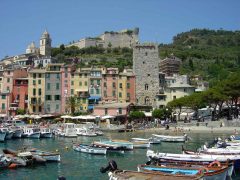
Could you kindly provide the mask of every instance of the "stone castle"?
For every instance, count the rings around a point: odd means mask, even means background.
[[[68,47],[72,46],[76,46],[81,49],[82,48],[91,47],[89,46],[95,47],[112,48],[119,47],[123,48],[124,47],[132,48],[134,44],[136,44],[138,41],[139,28],[135,28],[132,30],[128,29],[122,30],[118,32],[112,32],[114,31],[109,32],[107,31],[105,32],[101,35],[97,37],[90,37],[81,39],[78,41],[64,46]]]

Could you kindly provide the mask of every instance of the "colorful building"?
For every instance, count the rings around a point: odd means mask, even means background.
[[[28,91],[28,113],[33,114],[43,114],[44,112],[45,91],[45,78],[46,70],[44,69],[33,69],[29,71],[28,76],[28,82],[29,86]]]
[[[117,102],[118,98],[117,92],[118,88],[118,68],[103,68],[102,71],[102,101],[105,102]]]

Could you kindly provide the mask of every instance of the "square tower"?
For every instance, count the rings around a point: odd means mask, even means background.
[[[159,55],[158,48],[157,44],[149,43],[145,43],[143,44],[136,44],[133,48],[133,69],[136,79],[136,94],[137,104],[142,105],[149,105],[155,107],[156,105],[156,96],[159,90],[159,65],[158,65],[160,58],[159,60]]]

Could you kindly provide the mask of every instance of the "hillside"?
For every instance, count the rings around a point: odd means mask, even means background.
[[[181,74],[189,74],[191,75],[198,74],[202,75],[205,79],[210,81],[210,85],[214,84],[218,81],[226,78],[229,74],[231,72],[239,71],[240,67],[240,31],[209,30],[205,29],[194,29],[188,32],[181,33],[173,37],[173,43],[167,45],[161,44],[159,45],[160,51],[160,56],[163,58],[167,56],[172,53],[176,56],[182,59]]]
[[[160,44],[159,47],[160,57],[164,58],[172,54],[182,59],[181,73],[192,75],[199,74],[203,76],[205,80],[210,81],[210,85],[213,85],[220,80],[224,79],[228,76],[230,72],[235,72],[240,70],[240,31],[211,30],[205,29],[194,29],[188,32],[181,33],[173,37],[173,43],[169,44]],[[57,58],[59,62],[71,63],[73,58],[76,58],[79,65],[82,66],[103,65],[109,67],[118,67],[121,71],[126,66],[132,66],[132,50],[128,48],[109,48],[105,49],[97,47],[93,47],[81,49],[75,47],[65,48],[62,44],[59,48],[53,48],[52,55]]]

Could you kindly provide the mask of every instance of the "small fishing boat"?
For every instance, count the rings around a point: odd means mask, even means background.
[[[61,157],[59,153],[51,152],[44,151],[36,149],[29,149],[28,151],[34,156],[38,156],[46,160],[47,161],[57,161],[57,162],[61,161]]]
[[[112,160],[108,164],[108,166],[100,168],[100,172],[105,173],[108,171],[109,171],[108,175],[110,180],[133,180],[137,179],[146,180],[186,180],[190,179],[193,180],[195,179],[202,180],[203,174],[202,172],[196,173],[196,175],[192,175],[174,174],[161,174],[157,172],[142,172],[134,171],[122,170],[118,170],[116,162]]]
[[[126,148],[126,150],[133,150],[134,147],[133,142],[128,141],[124,140],[113,139],[115,140],[111,140],[109,141],[113,144],[118,144]]]
[[[161,140],[157,138],[153,137],[147,139],[143,138],[132,138],[132,141],[135,142],[147,142],[148,143],[149,142],[151,144],[160,144],[161,142]]]
[[[23,131],[21,127],[17,126],[12,126],[8,128],[13,132],[13,136],[11,137],[16,138],[21,138],[23,133]]]
[[[164,135],[152,134],[153,136],[157,138],[163,142],[184,142],[188,140],[186,139],[188,139],[186,134],[182,136],[176,136]]]
[[[95,141],[92,143],[93,147],[103,148],[107,149],[107,152],[111,152],[124,153],[124,152],[126,149],[126,147],[122,145],[114,143],[113,143],[110,141]]]
[[[105,135],[104,134],[101,130],[94,130],[94,133],[98,135],[99,136]]]
[[[150,172],[158,173],[162,175],[170,174],[175,175],[182,176],[180,175],[188,176],[192,176],[201,175],[203,172],[204,174],[204,180],[216,180],[220,179],[225,180],[227,176],[227,174],[228,166],[205,166],[191,167],[177,166],[169,165],[165,166],[139,165],[138,167],[138,171],[141,172],[147,172],[152,173]]]
[[[50,128],[46,127],[40,127],[40,137],[43,138],[51,138],[52,136],[52,132]]]
[[[105,148],[101,148],[95,147],[91,145],[79,144],[75,144],[77,145],[73,145],[73,149],[76,151],[87,153],[92,154],[97,154],[101,155],[101,154],[105,155],[107,151],[107,149]]]
[[[6,132],[5,140],[6,139],[7,140],[12,139],[13,135],[13,130],[12,132],[9,128],[3,127],[1,127],[0,130],[2,132]]]
[[[82,136],[86,136],[93,137],[97,136],[97,134],[89,130],[83,130],[81,134]]]
[[[40,129],[38,127],[32,126],[26,126],[23,128],[23,132],[22,137],[34,138],[39,139],[40,137]]]
[[[4,142],[5,140],[6,135],[7,133],[0,130],[0,142]]]
[[[208,162],[209,164],[214,161],[217,160],[222,163],[223,162],[234,161],[234,168],[236,169],[240,168],[240,156],[238,155],[216,155],[198,154],[181,154],[163,153],[154,153],[154,151],[150,150],[148,150],[146,155],[151,159],[158,159],[170,161],[175,161],[194,162]]]

